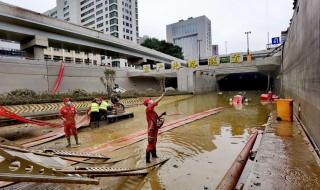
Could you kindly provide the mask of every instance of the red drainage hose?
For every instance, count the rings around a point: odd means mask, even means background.
[[[250,137],[247,143],[229,169],[216,189],[219,190],[234,190],[240,177],[248,159],[250,155],[250,152],[252,149],[256,140],[258,133],[259,132],[254,132]]]
[[[64,69],[65,66],[63,61],[61,61],[61,66],[59,71],[58,78],[56,82],[55,86],[52,93],[52,96],[54,96],[57,91],[59,87],[63,77]]]

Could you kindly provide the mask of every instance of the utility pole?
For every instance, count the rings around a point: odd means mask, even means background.
[[[227,41],[225,41],[225,54],[227,55],[228,54],[227,47]]]
[[[249,34],[251,34],[251,31],[246,32],[245,33],[247,36],[247,55],[251,54],[250,53],[249,44]]]
[[[200,65],[201,53],[201,52],[200,49],[201,51],[200,46],[201,48],[200,44],[202,40],[198,39],[197,41],[198,45],[198,60]]]

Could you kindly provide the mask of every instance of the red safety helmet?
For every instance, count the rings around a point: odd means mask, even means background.
[[[151,99],[149,98],[145,98],[143,102],[143,103],[146,107]]]
[[[64,98],[63,101],[65,103],[69,102],[71,100],[68,98]]]

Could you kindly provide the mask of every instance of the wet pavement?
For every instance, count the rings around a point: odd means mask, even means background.
[[[170,189],[214,189],[220,181],[246,142],[251,132],[255,127],[260,126],[266,122],[268,114],[273,110],[273,105],[267,105],[264,106],[259,103],[259,92],[251,92],[246,94],[251,100],[248,105],[235,108],[229,105],[229,98],[233,96],[234,92],[227,92],[222,95],[218,95],[215,93],[204,95],[195,96],[191,98],[179,101],[163,103],[156,108],[157,113],[167,112],[166,122],[176,120],[180,118],[216,107],[224,106],[227,108],[222,112],[164,133],[159,136],[157,149],[160,158],[152,162],[166,158],[171,158],[166,164],[155,170],[150,171],[149,175],[143,178],[135,177],[122,177],[101,179],[101,186],[73,185],[60,185],[44,184],[40,186],[36,184],[27,184],[26,188],[73,189]],[[97,146],[136,132],[146,128],[146,122],[145,118],[144,107],[138,107],[127,110],[134,112],[136,117],[111,124],[102,124],[100,128],[96,129],[85,128],[80,130],[79,135],[82,147],[75,149],[71,151],[80,151],[85,148]],[[108,154],[111,158],[134,156],[129,159],[111,166],[112,167],[128,167],[132,168],[141,166],[145,166],[145,153],[146,141],[142,141]],[[60,139],[35,148],[46,148],[65,149],[65,139]]]
[[[273,120],[272,125],[267,127],[261,142],[253,169],[246,184],[244,189],[248,189],[252,190],[259,189],[265,190],[274,189],[282,189],[299,190],[301,189],[316,190],[320,189],[320,174],[319,159],[315,154],[306,137],[303,131],[296,122],[292,123],[283,121],[279,122]]]

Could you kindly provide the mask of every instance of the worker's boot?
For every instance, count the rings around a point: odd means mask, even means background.
[[[76,145],[80,146],[80,145],[77,134],[75,135],[74,136],[76,142]]]
[[[68,143],[66,147],[69,148],[71,147],[71,141],[70,137],[67,137],[67,143]]]
[[[146,163],[150,163],[150,151],[146,151]]]
[[[158,158],[156,151],[156,147],[155,149],[151,151],[152,157],[154,158]]]

